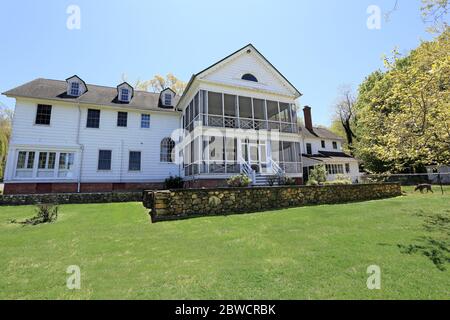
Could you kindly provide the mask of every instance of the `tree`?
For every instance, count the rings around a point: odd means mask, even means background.
[[[160,75],[155,75],[152,79],[144,81],[137,80],[134,86],[137,90],[149,91],[153,92],[158,93],[162,91],[167,88],[171,88],[173,90],[179,95],[181,95],[186,87],[186,83],[180,80],[171,73],[169,73],[164,77]],[[126,81],[126,77],[124,74],[122,77],[124,81]]]
[[[330,127],[328,129],[340,137],[344,139],[345,139],[346,135],[346,133],[344,128],[342,125],[341,121],[335,116],[332,120]],[[346,140],[344,140],[342,144],[342,145],[344,152],[346,152],[350,153],[350,148],[349,150],[348,144]]]
[[[4,171],[9,144],[9,141],[11,133],[11,124],[13,112],[1,103],[0,105],[0,179],[3,179]]]
[[[358,139],[356,148],[358,156],[364,161],[369,160],[365,165],[369,165],[373,171],[400,171],[410,168],[416,169],[428,164],[450,165],[450,60],[447,55],[450,50],[450,31],[448,27],[445,32],[433,41],[423,43],[404,58],[394,51],[393,58],[385,58],[386,72],[376,71],[368,77],[360,87],[356,107],[358,111],[357,133]]]
[[[424,21],[436,23],[441,21],[447,14],[449,10],[449,4],[450,6],[449,0],[422,0],[421,10]]]
[[[341,86],[339,96],[335,105],[335,110],[337,118],[340,122],[342,127],[344,130],[347,142],[348,149],[352,154],[353,145],[353,141],[356,136],[354,132],[353,127],[356,121],[356,114],[355,103],[356,99],[350,86]]]

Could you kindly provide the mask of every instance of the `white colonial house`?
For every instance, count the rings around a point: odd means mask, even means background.
[[[305,124],[301,131],[302,138],[303,162],[303,172],[305,181],[308,180],[310,170],[316,166],[321,165],[325,165],[327,172],[327,181],[334,181],[338,175],[343,175],[349,178],[354,182],[358,182],[360,178],[359,164],[356,159],[342,151],[342,145],[343,139],[324,127],[314,127],[312,123],[311,108],[307,106],[303,108],[304,116],[304,120]]]
[[[11,138],[4,180],[6,193],[82,192],[136,190],[162,187],[165,179],[171,176],[181,176],[189,187],[216,186],[224,185],[230,176],[241,173],[250,176],[254,184],[265,184],[270,176],[289,176],[301,184],[303,180],[302,149],[305,155],[309,141],[315,141],[315,130],[298,129],[295,102],[302,94],[259,52],[250,44],[193,76],[181,98],[168,88],[158,94],[135,90],[126,81],[114,88],[88,84],[76,75],[63,81],[43,79],[37,79],[4,93],[16,99]],[[311,142],[314,146],[311,156],[316,155],[316,142]],[[337,143],[340,152],[340,139],[332,137]]]

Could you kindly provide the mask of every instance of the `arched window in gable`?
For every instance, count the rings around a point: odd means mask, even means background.
[[[258,82],[257,78],[252,74],[248,73],[247,73],[243,75],[241,79],[244,80],[255,82]]]

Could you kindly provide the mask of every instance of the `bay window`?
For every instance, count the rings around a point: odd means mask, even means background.
[[[74,171],[75,153],[71,152],[43,151],[18,151],[15,172],[15,177],[20,179],[51,178],[69,178],[74,177]]]

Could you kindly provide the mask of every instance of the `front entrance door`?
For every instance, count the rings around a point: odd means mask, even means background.
[[[267,153],[266,155],[267,150],[265,141],[247,140],[242,143],[242,155],[244,159],[252,168],[254,170],[258,173],[263,173],[267,172]]]

